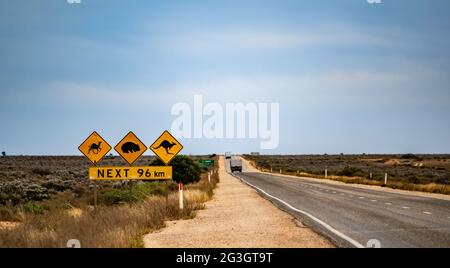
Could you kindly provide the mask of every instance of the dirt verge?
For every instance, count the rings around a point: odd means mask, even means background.
[[[219,174],[220,180],[213,199],[206,203],[206,209],[197,212],[195,219],[167,222],[167,227],[155,232],[148,234],[144,237],[144,245],[149,248],[159,248],[163,247],[178,248],[218,247],[260,248],[277,247],[303,248],[318,247],[334,247],[329,241],[301,224],[290,215],[278,209],[269,201],[259,196],[257,192],[230,175],[225,170],[223,157],[221,157]]]

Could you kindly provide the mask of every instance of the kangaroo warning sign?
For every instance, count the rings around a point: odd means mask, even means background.
[[[183,148],[182,144],[175,139],[168,131],[164,131],[159,137],[150,147],[150,148],[161,161],[167,166],[170,162]]]
[[[134,133],[130,131],[114,148],[125,160],[130,165],[132,165],[147,149],[146,145],[141,141],[139,139]]]
[[[111,149],[111,146],[95,131],[77,148],[96,166]]]

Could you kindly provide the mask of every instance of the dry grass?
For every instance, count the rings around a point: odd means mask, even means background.
[[[198,183],[185,187],[185,203],[184,210],[179,209],[178,191],[170,193],[167,198],[163,196],[151,196],[145,201],[117,206],[99,206],[95,211],[89,206],[66,209],[61,209],[49,211],[42,215],[22,214],[22,223],[13,228],[5,229],[0,229],[0,247],[28,248],[33,247],[43,248],[52,247],[65,247],[68,239],[78,239],[83,247],[106,247],[110,248],[127,247],[143,247],[142,236],[149,232],[163,227],[166,220],[174,220],[184,218],[190,218],[195,216],[195,211],[204,207],[203,203],[211,198],[213,189],[218,181],[218,175],[214,172],[211,185],[207,180],[206,173]]]

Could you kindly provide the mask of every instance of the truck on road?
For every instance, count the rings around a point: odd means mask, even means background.
[[[225,159],[231,159],[231,155],[232,156],[231,152],[225,152]]]
[[[241,172],[242,172],[242,160],[240,159],[231,159],[230,162],[230,168],[232,173],[236,171]]]

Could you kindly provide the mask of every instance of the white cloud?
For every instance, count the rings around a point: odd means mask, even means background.
[[[249,51],[272,50],[295,48],[345,46],[365,46],[397,44],[402,40],[395,35],[386,30],[376,29],[362,29],[349,25],[327,24],[323,24],[310,27],[304,26],[300,28],[288,30],[258,29],[248,30],[244,29],[224,30],[219,30],[196,32],[190,32],[180,33],[175,36],[169,36],[162,40],[160,44],[163,49],[184,53],[193,53],[197,54],[222,51],[244,50]]]

